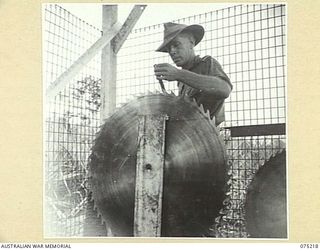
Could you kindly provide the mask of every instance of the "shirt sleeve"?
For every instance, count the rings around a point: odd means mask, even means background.
[[[222,68],[218,61],[213,58],[210,56],[206,56],[202,58],[202,62],[203,62],[205,66],[203,66],[202,71],[201,73],[207,75],[218,77],[222,79],[226,82],[228,83],[232,90],[233,87],[229,78]],[[207,107],[211,107],[210,111],[210,115],[215,117],[215,121],[217,126],[224,121],[225,121],[224,100],[224,99],[217,100],[211,96],[206,94],[207,93],[202,93],[203,102],[207,102]]]
[[[202,60],[205,62],[206,66],[206,74],[209,75],[218,77],[222,79],[228,83],[232,90],[233,87],[229,78],[222,68],[218,61],[210,56],[205,56]]]

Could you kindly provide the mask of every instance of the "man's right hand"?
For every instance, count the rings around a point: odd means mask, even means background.
[[[163,64],[155,64],[154,67],[154,72],[158,80],[162,80],[173,81],[177,80],[177,76],[179,69],[178,69],[170,64],[166,63],[161,63]]]

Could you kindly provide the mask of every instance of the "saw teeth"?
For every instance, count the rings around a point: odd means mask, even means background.
[[[211,111],[207,110],[206,113],[209,120],[212,120],[214,119],[211,119],[210,112]]]
[[[102,222],[102,216],[98,209],[97,210],[97,218],[99,218]]]
[[[224,139],[223,135],[219,134],[218,136],[223,142],[224,140]],[[214,122],[213,118],[212,120],[210,119],[211,120],[211,124],[214,125],[215,125]]]
[[[197,105],[198,107],[198,105],[195,98],[190,99],[192,100],[192,103]]]
[[[101,225],[105,226],[106,228],[106,224],[107,224],[105,220],[101,217]]]
[[[221,216],[219,216],[215,218],[215,222],[218,223],[220,222],[221,218]]]
[[[205,114],[204,108],[202,104],[200,104],[200,109],[203,114]]]
[[[167,90],[164,90],[163,93],[167,94],[165,95],[170,95],[168,91],[167,93]]]
[[[158,94],[162,95],[167,96],[169,95],[167,91],[165,90],[164,90]]]
[[[215,127],[216,126],[215,121],[214,119],[210,119],[211,125]],[[221,139],[223,140],[222,136]]]
[[[230,190],[228,191],[227,191],[225,195],[228,196],[230,196],[232,194]]]
[[[93,202],[93,210],[98,213],[98,210],[96,205],[94,201]]]
[[[215,118],[214,117],[212,118],[210,117],[210,113],[208,110],[207,115],[209,120],[211,124],[215,126]],[[220,134],[219,136],[221,136]],[[223,138],[222,137],[222,139],[223,139]]]

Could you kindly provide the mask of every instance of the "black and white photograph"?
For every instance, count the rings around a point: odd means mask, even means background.
[[[288,227],[289,215],[288,202],[287,125],[287,3],[121,3],[42,3],[43,124],[43,237],[48,239],[57,238],[112,238],[125,237],[197,239],[212,238],[227,239],[288,239],[290,234]]]

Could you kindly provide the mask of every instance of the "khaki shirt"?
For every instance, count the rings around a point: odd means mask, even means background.
[[[195,88],[193,88],[181,82],[178,82],[179,96],[184,95],[188,96],[195,99],[197,101],[198,105],[202,104],[205,110],[209,110],[211,119],[215,118],[216,126],[218,126],[221,122],[225,121],[224,106],[224,99],[218,98],[216,96]],[[232,85],[228,77],[217,60],[216,60],[210,56],[206,56],[202,58],[196,56],[194,61],[194,65],[188,70],[190,71],[199,74],[205,75],[209,75],[219,77],[226,81],[231,87],[232,90]]]

